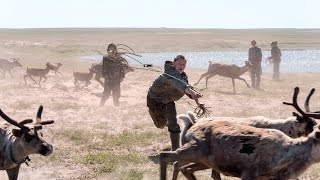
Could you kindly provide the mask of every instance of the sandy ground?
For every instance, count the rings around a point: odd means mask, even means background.
[[[19,57],[24,67],[13,69],[13,79],[9,74],[4,78],[0,79],[0,108],[11,117],[19,121],[28,118],[35,118],[39,105],[44,105],[44,111],[42,116],[44,120],[55,120],[54,125],[48,125],[43,131],[47,140],[54,145],[54,153],[48,157],[43,157],[39,155],[31,155],[30,166],[22,165],[20,179],[28,180],[39,179],[57,180],[74,179],[158,179],[158,165],[149,160],[148,156],[156,154],[170,145],[168,131],[155,128],[148,114],[146,103],[146,95],[149,86],[160,73],[146,70],[137,70],[128,74],[122,84],[121,107],[114,107],[110,98],[104,107],[99,107],[100,97],[103,89],[96,81],[92,80],[89,86],[82,89],[74,87],[72,72],[77,71],[87,72],[92,62],[79,59],[79,56],[89,53],[104,46],[104,35],[109,35],[114,42],[119,38],[121,43],[128,43],[133,48],[139,50],[136,52],[170,51],[167,45],[174,48],[174,41],[169,41],[171,36],[166,39],[162,36],[157,37],[154,33],[129,31],[124,33],[97,30],[96,34],[92,31],[75,31],[73,35],[70,31],[53,34],[49,31],[32,32],[24,31],[9,31],[6,33],[1,31],[0,56],[8,58]],[[283,101],[292,102],[293,87],[300,86],[299,102],[302,106],[305,98],[311,88],[319,89],[319,84],[320,73],[290,73],[281,75],[281,81],[272,81],[272,74],[262,74],[261,92],[247,88],[243,82],[236,80],[236,94],[232,94],[232,84],[231,79],[220,77],[213,77],[209,82],[209,88],[205,89],[204,79],[196,88],[204,95],[201,101],[212,108],[211,116],[229,116],[244,117],[260,115],[272,118],[287,118],[295,110],[291,107],[283,105]],[[27,79],[27,85],[25,85],[23,78],[26,66],[42,68],[47,60],[55,63],[60,62],[64,65],[61,68],[62,75],[49,72],[47,81],[40,87]],[[192,43],[192,36],[188,39],[184,39],[185,43],[178,45],[184,50],[202,51],[211,48],[205,48],[215,44],[201,44],[198,49],[196,44],[201,42]],[[178,113],[184,113],[192,109],[188,103],[194,104],[192,100],[185,97],[176,103]],[[186,71],[192,85],[205,70],[187,68]],[[317,179],[319,167],[315,164],[300,179]],[[310,102],[311,110],[315,111],[320,109],[320,104],[317,100],[320,96],[317,90]],[[210,171],[196,174],[202,179],[210,179]],[[296,37],[312,45],[310,37],[300,37]],[[200,32],[196,34],[204,38],[211,32]],[[3,170],[0,174],[0,179],[7,179],[6,174]],[[216,37],[222,39],[228,36],[228,32]],[[242,36],[234,42],[245,43]],[[248,72],[242,76],[250,83]],[[176,34],[191,33],[188,31],[176,32]],[[230,50],[221,46],[219,50]],[[113,158],[105,159],[110,153]],[[100,158],[94,159],[99,154],[103,154]],[[168,33],[159,30],[158,34]],[[148,42],[145,46],[139,42]],[[315,37],[314,45],[318,43]],[[149,42],[159,42],[155,45]],[[293,49],[299,49],[298,45]]]

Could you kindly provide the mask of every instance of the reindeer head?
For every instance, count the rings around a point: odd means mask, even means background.
[[[250,72],[253,66],[249,61],[245,61],[245,66],[249,72]]]
[[[305,134],[302,135],[306,136],[312,132],[317,123],[314,119],[320,119],[320,113],[316,112],[310,112],[309,106],[309,102],[310,98],[314,92],[315,90],[314,88],[311,90],[305,102],[305,108],[306,112],[303,111],[299,106],[297,102],[297,97],[299,93],[299,87],[295,87],[294,92],[293,98],[293,102],[291,103],[283,102],[283,104],[293,106],[300,114],[301,115],[297,114],[299,113],[293,112],[293,116],[296,116],[298,122],[301,123],[305,123]]]
[[[43,125],[51,124],[55,122],[53,121],[41,121],[41,115],[43,110],[43,106],[40,106],[38,110],[36,121],[32,128],[25,125],[34,121],[32,119],[28,119],[24,120],[19,123],[9,117],[0,110],[0,116],[9,123],[19,128],[20,129],[12,129],[12,134],[17,138],[19,145],[23,150],[24,151],[29,153],[27,154],[40,154],[46,156],[50,155],[53,151],[53,147],[44,140],[40,131],[41,130]]]
[[[14,65],[17,67],[22,67],[22,63],[21,65],[19,58],[13,58]]]
[[[50,70],[54,70],[54,68],[48,61],[46,64],[46,68],[48,68]]]

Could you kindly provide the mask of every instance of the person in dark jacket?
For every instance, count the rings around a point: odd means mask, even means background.
[[[124,72],[125,68],[128,68],[128,62],[117,52],[117,48],[115,44],[112,43],[108,45],[107,54],[108,55],[103,56],[102,65],[102,74],[105,80],[104,86],[104,90],[103,95],[101,99],[100,106],[103,106],[111,94],[112,92],[114,106],[119,106],[120,104],[119,100],[121,91],[120,86],[120,84],[123,80],[125,76]]]
[[[176,150],[179,146],[180,138],[180,127],[178,123],[177,124],[175,101],[177,101],[186,94],[191,98],[195,100],[198,105],[198,98],[202,96],[194,90],[188,83],[188,78],[184,70],[186,66],[186,60],[184,56],[180,55],[175,57],[174,62],[166,61],[164,67],[164,73],[159,76],[152,84],[149,89],[147,97],[147,105],[149,109],[149,113],[156,127],[162,129],[166,126],[168,126],[168,130],[170,133],[170,137],[172,146],[172,150]]]
[[[251,79],[251,84],[252,88],[256,89],[260,89],[261,73],[262,71],[261,66],[262,56],[262,52],[260,48],[255,44],[257,44],[255,40],[252,40],[251,43],[252,47],[249,50],[249,57],[248,59],[251,64],[252,64],[252,68],[250,73]]]
[[[271,42],[271,57],[273,65],[273,80],[279,80],[280,72],[280,65],[281,59],[282,53],[281,55],[281,50],[278,48],[277,41],[273,41],[275,42]]]

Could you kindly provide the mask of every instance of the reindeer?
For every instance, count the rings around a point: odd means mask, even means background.
[[[186,135],[188,130],[191,126],[197,122],[213,121],[222,120],[226,121],[233,124],[238,124],[247,125],[260,128],[270,128],[279,130],[283,132],[292,138],[298,138],[296,137],[306,136],[312,132],[313,128],[316,124],[315,120],[311,118],[300,109],[297,103],[297,97],[299,92],[299,88],[295,88],[293,99],[293,103],[285,103],[283,104],[291,105],[297,109],[303,116],[293,113],[294,117],[292,117],[282,120],[283,119],[276,120],[272,120],[261,116],[248,118],[219,117],[216,117],[204,119],[198,119],[197,121],[193,113],[189,112],[187,116],[185,115],[179,115],[178,118],[183,120],[185,124],[185,128],[182,132],[181,141],[181,145],[185,144],[191,140]],[[195,171],[206,169],[210,168],[204,164],[198,162],[193,164],[188,165],[181,168],[178,163],[175,164],[173,175],[173,179],[176,179],[180,169],[185,172],[187,172],[191,174]],[[306,112],[310,112],[309,106],[309,102],[310,98],[316,89],[312,89],[309,94],[305,102],[305,106]],[[216,180],[221,180],[219,173],[212,168],[212,178]]]
[[[310,166],[315,163],[320,162],[320,124],[315,125],[313,131],[306,137],[302,137],[294,139],[280,131],[275,129],[270,129],[258,128],[246,125],[231,123],[222,119],[215,121],[200,121],[191,126],[186,135],[189,141],[175,151],[165,151],[160,153],[160,180],[166,179],[166,167],[168,163],[178,161],[180,167],[187,166],[191,163],[197,163],[203,166],[203,169],[211,168],[218,172],[222,173],[228,176],[240,177],[242,180],[263,179],[271,179],[284,180],[292,178],[296,178],[306,170]],[[196,179],[194,175],[183,168],[182,169],[183,174],[189,179]],[[305,116],[320,119],[320,113],[305,113]]]
[[[238,79],[244,81],[249,89],[250,87],[248,83],[247,83],[245,79],[240,77],[240,76],[246,72],[251,69],[252,65],[250,62],[246,61],[245,60],[245,65],[242,67],[240,67],[234,64],[228,64],[216,63],[212,63],[210,60],[209,63],[209,67],[207,72],[201,75],[200,79],[193,85],[196,86],[200,81],[203,77],[206,77],[206,87],[207,89],[208,79],[216,75],[218,75],[230,78],[232,79],[233,89],[234,94],[235,92],[235,84],[234,79]]]
[[[24,80],[26,85],[27,84],[26,79],[26,77],[28,77],[37,84],[41,87],[40,81],[41,83],[42,78],[44,78],[44,82],[43,80],[44,83],[47,79],[46,75],[50,72],[48,71],[55,69],[48,63],[46,63],[46,67],[44,69],[34,68],[29,68],[27,65],[26,75],[24,75]],[[36,76],[40,77],[38,84],[32,77],[32,76]]]
[[[58,71],[62,65],[62,63],[58,63],[55,65],[49,62],[47,62],[52,68],[53,66],[53,71],[55,72],[55,76],[57,73],[63,74],[62,73]]]
[[[13,79],[13,76],[11,72],[11,68],[12,69],[15,67],[22,67],[21,63],[20,62],[19,58],[13,58],[13,61],[10,61],[6,59],[1,58],[0,61],[0,69],[3,71],[0,71],[2,74],[4,79],[6,71],[9,71],[10,74]]]
[[[37,115],[36,119],[36,123],[31,128],[25,125],[33,122],[33,119],[27,119],[20,122],[19,123],[9,117],[0,110],[0,115],[4,120],[20,129],[12,129],[11,133],[8,129],[0,129],[0,170],[6,170],[9,180],[17,180],[19,172],[20,167],[22,163],[26,163],[28,166],[27,161],[30,161],[29,154],[40,154],[44,156],[50,155],[53,151],[53,147],[44,140],[40,131],[43,125],[46,125],[54,123],[54,121],[41,121],[41,115],[43,110],[43,106],[40,106]]]
[[[100,64],[95,64],[91,66],[93,67],[90,67],[96,71],[95,77],[94,79],[100,83],[103,88],[104,86],[104,82],[100,80],[102,79],[99,78],[103,77],[102,72],[102,63],[98,63]],[[124,73],[126,74],[130,72],[134,72],[134,68],[130,66],[129,66],[125,69]]]
[[[81,84],[77,81],[85,81],[86,83],[84,87],[89,85],[90,84],[91,84],[90,80],[92,79],[94,73],[96,73],[96,71],[92,68],[90,68],[89,71],[89,73],[79,72],[73,72],[74,79],[74,83],[76,87],[79,87],[80,85]]]

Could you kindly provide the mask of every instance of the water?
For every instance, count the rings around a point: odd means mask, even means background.
[[[188,61],[186,66],[193,68],[208,69],[208,61],[235,64],[239,66],[243,66],[245,61],[248,57],[248,52],[226,51],[220,52],[183,52],[149,53],[141,53],[142,57],[134,57],[139,61],[145,64],[152,64],[155,66],[159,66],[162,68],[165,61],[168,60],[173,60],[176,55],[181,54],[185,56]],[[282,50],[282,60],[280,66],[280,72],[320,72],[320,50],[296,50],[286,51]],[[263,51],[263,57],[262,66],[263,72],[272,72],[272,65],[267,63],[266,63],[265,59],[270,56],[270,51]],[[81,58],[86,59],[95,60],[100,62],[102,59],[101,55],[82,56]],[[130,64],[140,64],[130,58],[126,58]]]

